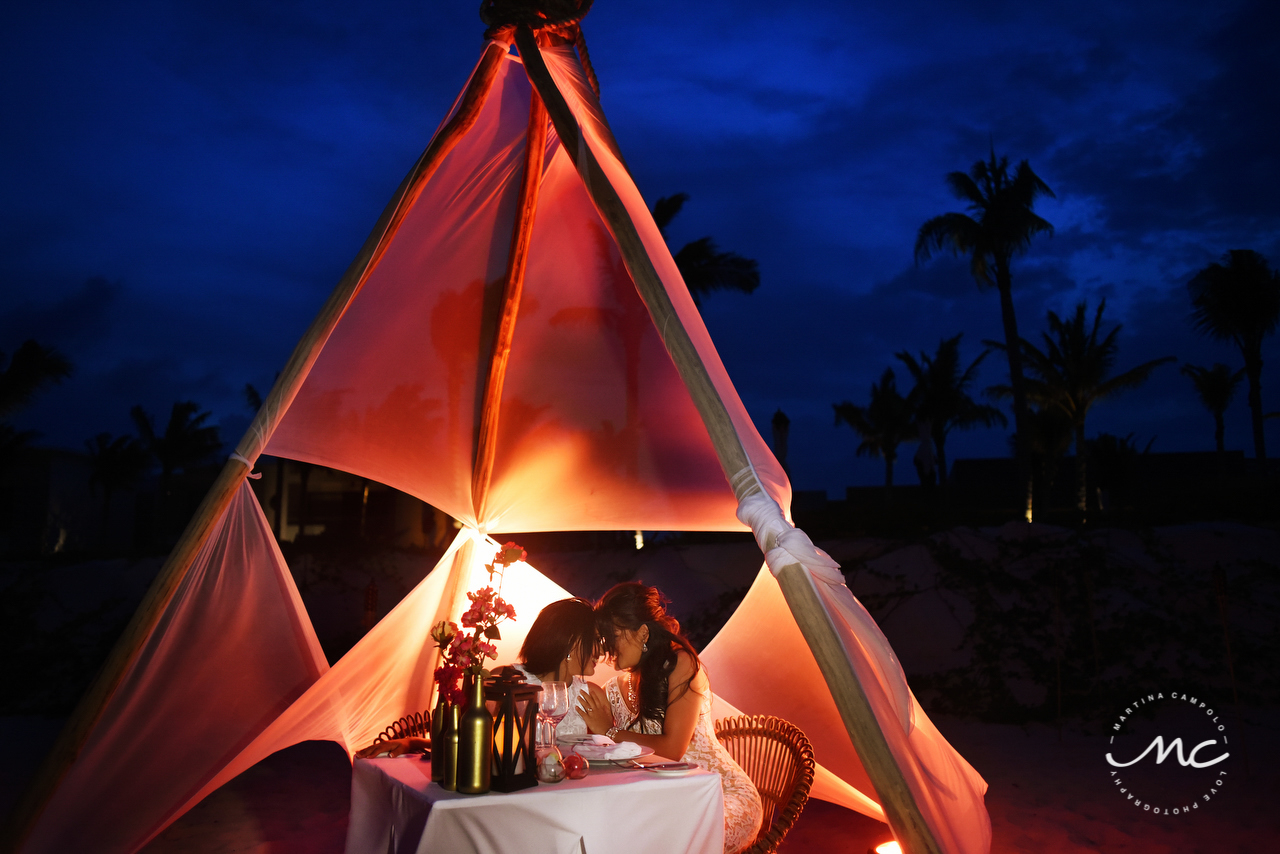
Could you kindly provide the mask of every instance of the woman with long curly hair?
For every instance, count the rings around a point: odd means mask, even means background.
[[[621,675],[605,684],[608,709],[586,697],[577,706],[590,732],[606,734],[615,741],[628,741],[652,748],[658,755],[697,764],[721,775],[725,807],[725,852],[738,852],[750,845],[761,826],[762,806],[758,792],[747,774],[737,765],[716,738],[711,717],[712,696],[709,679],[692,644],[679,632],[679,623],[665,611],[667,601],[658,589],[629,581],[611,588],[596,605],[597,626],[606,651]]]

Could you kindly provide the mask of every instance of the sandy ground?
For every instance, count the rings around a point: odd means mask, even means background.
[[[999,725],[944,717],[937,720],[940,729],[984,776],[990,786],[986,801],[993,827],[992,853],[1080,854],[1084,852],[1221,854],[1280,850],[1280,810],[1275,809],[1280,783],[1280,710],[1252,710],[1232,726],[1240,735],[1240,749],[1230,762],[1228,782],[1211,803],[1187,816],[1153,816],[1136,809],[1110,785],[1104,760],[1105,738],[1069,727]],[[350,768],[341,749],[330,743],[309,742],[280,752],[229,783],[171,826],[144,850],[149,854],[230,854],[304,854],[343,851],[349,806]],[[784,854],[839,852],[858,854],[891,837],[885,825],[833,805],[813,800],[782,846]],[[45,721],[9,718],[3,721],[7,734],[21,736],[4,769],[3,806],[6,810],[38,757],[38,751],[20,746],[36,744],[56,727]]]

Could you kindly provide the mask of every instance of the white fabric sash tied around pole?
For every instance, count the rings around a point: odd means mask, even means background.
[[[233,452],[229,457],[229,459],[238,461],[244,464],[250,471],[246,476],[249,479],[257,480],[262,478],[262,472],[253,472],[254,463],[249,460],[237,452]]]
[[[791,525],[783,516],[780,507],[774,499],[761,490],[740,500],[736,513],[737,518],[751,528],[771,571],[776,577],[783,567],[799,563],[806,567],[815,578],[829,584],[843,585],[844,581],[839,564],[815,546],[805,532]]]
[[[814,544],[805,532],[793,526],[784,518],[780,507],[772,497],[760,490],[740,500],[736,516],[751,528],[773,575],[777,577],[785,566],[800,564],[811,579],[828,614],[839,628],[842,623],[853,638],[845,638],[845,647],[855,671],[863,679],[873,675],[864,668],[868,665],[875,670],[874,677],[884,688],[894,717],[908,735],[914,727],[912,697],[901,666],[888,641],[872,617],[846,586],[839,564]],[[856,651],[848,645],[852,639],[865,655],[860,661]]]

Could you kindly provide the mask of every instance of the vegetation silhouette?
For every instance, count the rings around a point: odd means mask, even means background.
[[[174,488],[174,475],[179,472],[186,473],[211,461],[222,445],[216,425],[205,425],[211,414],[207,411],[201,412],[199,404],[193,401],[174,402],[164,433],[157,432],[153,419],[140,405],[133,406],[130,413],[137,427],[143,447],[160,465],[158,521],[162,534],[168,534],[170,527],[179,522],[175,515]]]
[[[1087,465],[1088,449],[1085,439],[1085,425],[1088,412],[1095,404],[1122,391],[1135,388],[1145,382],[1157,366],[1176,360],[1171,355],[1146,362],[1112,377],[1118,349],[1117,337],[1123,325],[1117,324],[1099,341],[1099,336],[1106,303],[1105,299],[1099,303],[1090,326],[1087,319],[1087,304],[1078,302],[1074,314],[1066,321],[1051,310],[1047,315],[1048,331],[1042,333],[1045,350],[1040,350],[1024,338],[1019,341],[1027,370],[1032,375],[1026,379],[1027,398],[1043,410],[1054,410],[1064,415],[1071,426],[1076,454],[1077,483],[1076,504],[1081,514],[1087,510]],[[1010,397],[1012,391],[1009,386],[995,385],[989,391],[1000,397]],[[995,348],[1004,348],[1000,342],[983,342]]]
[[[721,252],[711,237],[703,237],[686,244],[672,255],[696,306],[701,307],[702,300],[712,292],[720,290],[734,290],[749,294],[758,288],[760,281],[757,261],[731,252]],[[659,198],[654,204],[652,216],[665,240],[666,228],[691,197],[686,193],[680,192],[671,196]]]
[[[967,390],[976,377],[978,368],[991,350],[986,348],[962,371],[960,367],[959,345],[963,332],[951,338],[942,340],[933,356],[921,352],[918,360],[905,350],[894,354],[909,370],[915,383],[907,398],[916,419],[924,423],[936,451],[940,484],[945,485],[948,479],[945,446],[947,437],[952,429],[968,430],[978,426],[1007,425],[1007,419],[998,408],[974,401]]]
[[[19,430],[8,421],[9,417],[29,404],[42,390],[71,376],[73,370],[72,363],[54,348],[41,345],[34,340],[26,340],[6,362],[4,353],[0,351],[0,365],[4,366],[0,373],[0,472],[8,469],[40,433]]]
[[[1215,363],[1210,369],[1188,363],[1182,366],[1181,373],[1191,379],[1200,401],[1213,414],[1215,425],[1215,445],[1218,452],[1225,451],[1225,425],[1224,414],[1234,396],[1240,381],[1244,376],[1245,370],[1241,368],[1233,372],[1229,366],[1221,363]]]
[[[854,405],[848,400],[833,405],[836,426],[843,422],[855,430],[862,439],[856,451],[858,456],[870,455],[884,458],[886,466],[885,488],[893,487],[893,467],[897,457],[897,446],[915,435],[914,420],[910,404],[897,390],[895,374],[891,368],[886,368],[879,382],[871,385],[869,404],[865,407]]]
[[[96,495],[99,488],[102,492],[102,502],[101,539],[105,542],[108,535],[112,497],[121,490],[135,484],[146,470],[149,460],[147,449],[139,440],[131,436],[113,437],[109,432],[103,432],[85,442],[91,465],[89,481],[91,492]]]
[[[1264,256],[1252,250],[1229,250],[1222,259],[1203,268],[1190,280],[1188,287],[1193,307],[1192,321],[1196,329],[1214,339],[1230,341],[1238,347],[1244,359],[1244,369],[1249,382],[1248,401],[1251,412],[1255,454],[1258,459],[1266,459],[1263,409],[1261,396],[1262,340],[1275,332],[1280,319],[1280,273],[1271,271]]]
[[[1042,195],[1054,196],[1052,190],[1034,173],[1026,160],[1021,161],[1010,176],[1007,157],[998,158],[992,148],[989,161],[977,161],[967,173],[957,171],[947,174],[946,182],[956,197],[967,204],[970,214],[951,212],[930,218],[919,229],[915,246],[915,259],[918,264],[944,248],[957,255],[969,255],[971,273],[980,288],[995,287],[999,293],[1017,436],[1016,455],[1026,501],[1026,517],[1030,521],[1033,509],[1030,454],[1025,441],[1027,434],[1027,404],[1012,292],[1011,259],[1026,252],[1034,236],[1053,233],[1053,226],[1033,211],[1035,200]]]

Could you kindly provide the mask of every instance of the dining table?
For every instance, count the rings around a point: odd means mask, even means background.
[[[431,852],[494,854],[647,854],[658,851],[720,854],[723,850],[723,796],[719,774],[699,768],[674,776],[620,764],[592,761],[587,777],[540,784],[514,792],[471,795],[448,791],[431,781],[431,763],[416,754],[392,758],[357,759],[353,764],[351,808],[345,854],[427,854]]]

